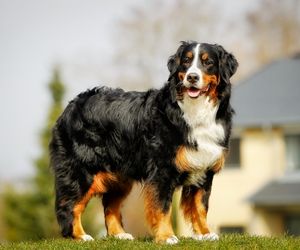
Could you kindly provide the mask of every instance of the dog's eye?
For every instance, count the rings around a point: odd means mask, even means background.
[[[183,64],[187,64],[191,62],[191,59],[188,57],[184,57],[182,61]]]
[[[208,59],[203,61],[203,65],[208,67],[213,65],[214,61],[212,59]]]

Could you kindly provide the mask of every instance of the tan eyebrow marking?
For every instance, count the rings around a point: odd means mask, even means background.
[[[208,53],[203,53],[201,57],[202,60],[207,60],[208,58]]]
[[[190,51],[186,53],[186,57],[191,58],[193,57],[193,53]]]

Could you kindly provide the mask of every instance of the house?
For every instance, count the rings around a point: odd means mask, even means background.
[[[211,198],[208,221],[212,229],[220,233],[235,232],[240,233],[244,232],[254,235],[265,235],[274,236],[286,233],[293,235],[300,235],[300,54],[294,57],[281,60],[271,64],[233,88],[232,105],[235,111],[233,134],[231,144],[231,151],[224,170],[215,177]],[[179,227],[182,233],[186,232],[186,226]]]

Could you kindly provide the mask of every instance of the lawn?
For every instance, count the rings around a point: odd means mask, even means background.
[[[26,242],[6,244],[1,244],[0,249],[37,249],[42,250],[47,249],[51,250],[58,249],[56,250],[67,249],[117,249],[128,249],[132,250],[137,249],[178,249],[182,250],[195,249],[249,249],[269,249],[267,250],[278,249],[282,250],[289,249],[300,249],[300,237],[279,237],[275,238],[261,237],[252,237],[244,235],[223,235],[219,241],[215,242],[201,242],[188,239],[181,239],[179,244],[170,246],[168,245],[160,245],[153,243],[151,239],[142,239],[131,241],[124,241],[111,238],[105,238],[91,242],[82,242],[71,240],[60,239],[48,240],[44,240],[32,242]]]

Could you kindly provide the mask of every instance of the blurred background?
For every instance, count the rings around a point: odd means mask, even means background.
[[[139,90],[161,87],[168,77],[167,60],[175,52],[181,40],[190,40],[221,44],[238,59],[240,66],[232,81],[234,85],[232,102],[236,112],[230,155],[224,171],[215,178],[208,220],[212,229],[220,233],[245,233],[263,235],[300,235],[300,87],[300,0],[246,0],[242,1],[226,0],[184,0],[149,1],[127,0],[119,1],[39,0],[0,0],[0,105],[1,109],[0,150],[0,241],[14,241],[58,237],[58,231],[53,210],[53,185],[52,176],[48,168],[48,145],[51,127],[69,100],[82,91],[100,85]],[[141,191],[137,186],[124,208],[125,227],[136,236],[148,234],[143,220]],[[84,217],[86,231],[99,236],[105,234],[100,202],[95,198]],[[178,233],[182,235],[189,235],[189,226],[182,221],[178,207],[178,195],[174,196],[174,224]],[[137,205],[142,209],[136,210]]]

